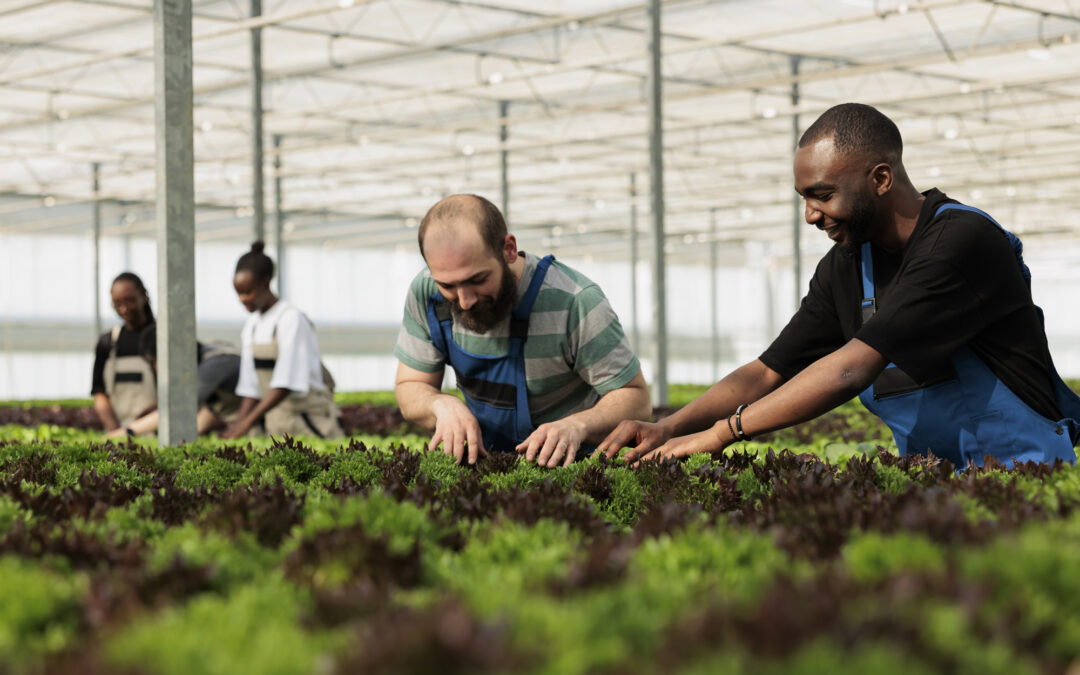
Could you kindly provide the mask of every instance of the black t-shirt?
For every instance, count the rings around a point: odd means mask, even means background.
[[[112,332],[111,330],[101,335],[95,349],[95,359],[92,374],[92,384],[91,395],[99,393],[107,393],[104,378],[104,367],[113,345]],[[116,357],[141,356],[141,340],[143,332],[155,324],[151,323],[145,327],[134,331],[129,331],[126,327],[122,327],[116,341]]]
[[[940,205],[956,202],[934,188],[926,193],[917,224],[902,250],[892,254],[873,246],[874,277],[877,312],[863,326],[861,316],[861,273],[858,260],[833,247],[819,263],[799,310],[760,359],[770,368],[789,379],[815,361],[843,346],[852,337],[865,342],[922,385],[945,379],[953,372],[949,358],[959,347],[968,346],[1012,392],[1042,416],[1055,420],[1062,418],[1054,393],[1053,367],[1042,322],[1007,236],[993,223],[979,214],[952,208],[934,217]]]

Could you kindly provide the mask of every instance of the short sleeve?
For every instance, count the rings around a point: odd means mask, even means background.
[[[921,250],[914,253],[879,306],[879,310],[855,336],[875,349],[918,381],[924,381],[934,376],[957,349],[970,343],[991,324],[1031,304],[1017,259],[1005,235],[991,223],[966,216],[949,222],[932,241],[925,242]]]
[[[576,293],[568,312],[568,344],[573,370],[601,395],[622,387],[629,383],[640,370],[640,363],[630,346],[617,315],[598,285],[590,285]]]
[[[839,271],[834,259],[835,253],[831,253],[820,262],[810,283],[808,293],[803,299],[798,310],[779,335],[759,358],[765,365],[786,379],[792,378],[811,364],[843,346],[845,339],[832,288],[836,280],[832,277]]]
[[[426,271],[422,271],[413,280],[406,298],[403,317],[394,351],[395,357],[407,366],[422,372],[437,372],[444,368],[446,361],[446,355],[436,348],[432,341],[427,319],[427,303],[429,296],[437,291],[435,285]]]
[[[294,310],[283,312],[277,324],[276,336],[278,347],[278,354],[269,387],[273,389],[287,389],[294,392],[307,393],[311,388],[311,362],[318,362],[319,358],[312,326],[299,311]]]
[[[235,395],[245,398],[259,399],[261,395],[260,387],[255,368],[253,350],[253,336],[254,326],[253,321],[250,317],[242,330],[240,368]]]

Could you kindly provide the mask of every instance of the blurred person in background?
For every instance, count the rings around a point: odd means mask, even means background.
[[[201,434],[224,428],[238,419],[242,399],[235,394],[239,376],[240,364],[240,350],[235,346],[219,342],[197,342],[197,432]],[[133,421],[125,427],[119,428],[108,433],[109,437],[120,437],[124,435],[144,435],[156,432],[159,422],[159,414],[156,409]],[[140,351],[156,372],[156,325],[151,325],[142,332]]]
[[[848,102],[827,110],[802,135],[794,159],[795,190],[805,199],[805,219],[836,243],[819,263],[799,310],[761,357],[735,370],[686,407],[656,424],[625,421],[598,447],[611,456],[630,443],[629,461],[720,451],[734,442],[812,419],[856,396],[891,428],[900,454],[932,454],[960,467],[983,464],[987,456],[1009,467],[1016,462],[1075,461],[1074,445],[1080,438],[1080,400],[1059,377],[1049,353],[1042,312],[1033,302],[1020,241],[981,210],[959,203],[936,189],[918,192],[903,167],[901,133],[890,119],[870,106]]]
[[[155,321],[145,286],[138,276],[130,272],[123,272],[114,279],[110,291],[113,307],[123,323],[101,335],[97,344],[92,375],[92,393],[94,409],[106,432],[124,429],[137,419],[156,409],[157,391],[154,369],[141,353],[141,343],[143,332],[154,327]]]
[[[542,258],[520,251],[499,210],[490,201],[475,195],[452,195],[433,205],[421,223],[417,240],[427,265],[411,282],[395,353],[399,361],[395,390],[404,418],[435,430],[428,446],[473,464],[484,451],[517,451],[543,466],[569,465],[583,451],[598,442],[623,418],[647,418],[651,413],[649,393],[637,358],[626,339],[617,316],[599,287],[580,273],[548,256]],[[447,363],[453,369],[465,402],[440,390]]]
[[[321,363],[319,348],[312,323],[300,310],[284,299],[279,299],[269,288],[275,269],[274,263],[264,252],[264,242],[256,241],[237,263],[234,278],[234,287],[241,302],[251,314],[242,331],[240,370],[235,394],[243,399],[237,418],[222,435],[226,438],[235,438],[250,433],[261,421],[268,435],[313,435],[322,438],[337,438],[343,435],[339,412],[333,400],[333,380]]]

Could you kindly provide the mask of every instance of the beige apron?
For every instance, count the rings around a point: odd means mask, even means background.
[[[123,326],[117,326],[111,331],[112,341],[109,355],[105,362],[103,370],[105,389],[120,427],[126,427],[153,408],[157,402],[157,390],[155,373],[150,363],[141,356],[117,356],[117,344]]]
[[[344,435],[339,421],[340,413],[333,399],[333,381],[325,367],[320,364],[326,389],[321,391],[311,389],[306,393],[291,392],[277,405],[265,414],[263,421],[267,435],[313,435],[323,438],[339,438]],[[266,344],[255,344],[252,349],[256,372],[259,380],[261,396],[265,397],[271,389],[270,384],[278,355],[278,345],[275,332],[273,342]]]
[[[242,398],[236,395],[234,390],[227,388],[219,388],[215,392],[212,402],[207,402],[206,407],[217,417],[230,425],[238,419],[238,415],[242,402]],[[232,345],[221,343],[210,342],[205,344],[207,349],[203,356],[203,360],[222,355],[240,355],[239,350]]]

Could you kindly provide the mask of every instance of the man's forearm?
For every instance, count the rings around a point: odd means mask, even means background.
[[[398,383],[395,388],[395,394],[403,416],[406,420],[432,430],[436,425],[436,417],[432,404],[437,397],[445,395],[434,386],[423,382],[409,381]]]
[[[585,441],[591,443],[599,443],[623,420],[629,419],[648,420],[652,411],[648,389],[640,373],[631,384],[607,393],[591,408],[571,415],[565,419],[582,423],[585,428]]]
[[[672,436],[680,436],[698,432],[711,427],[717,420],[728,417],[739,405],[752,403],[773,391],[782,384],[783,378],[759,360],[755,360],[738,368],[715,384],[699,397],[672,415],[660,422],[672,431]]]
[[[887,360],[867,345],[857,340],[852,340],[841,349],[817,361],[770,394],[762,398],[741,415],[742,426],[746,434],[751,436],[784,428],[818,417],[855,396],[869,386],[885,367]]]

